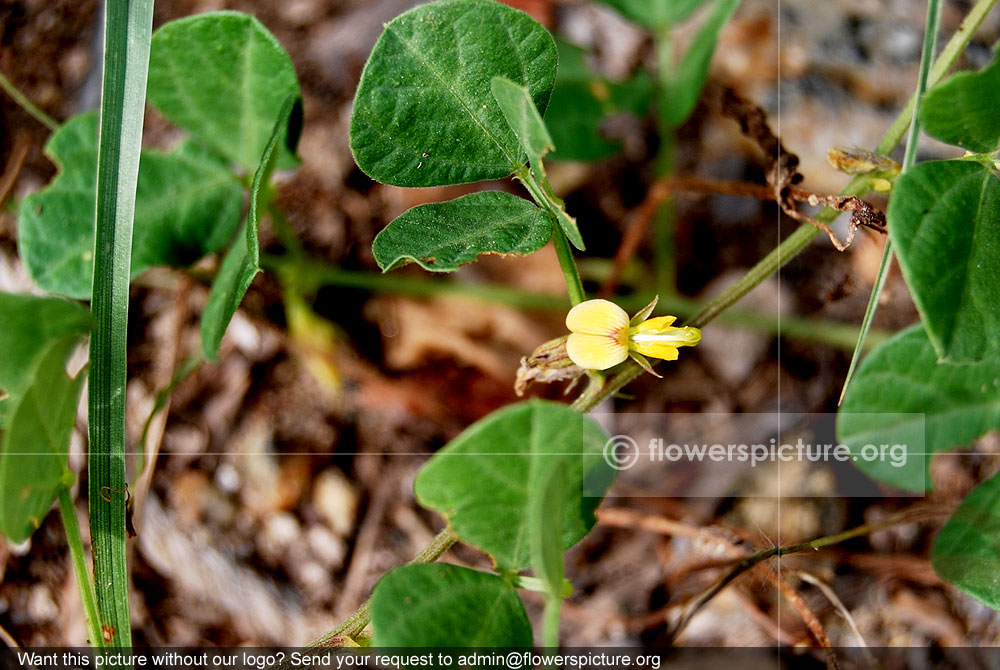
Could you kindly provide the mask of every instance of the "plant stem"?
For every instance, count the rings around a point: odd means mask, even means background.
[[[581,279],[573,257],[572,251],[564,234],[557,223],[553,220],[553,232],[552,241],[566,284],[570,300],[573,305],[583,302],[586,298]]]
[[[711,321],[745,295],[801,251],[821,231],[810,224],[803,224],[739,280],[707,305],[687,322],[699,328]],[[928,86],[932,86],[942,79],[964,50],[990,10],[998,0],[978,0],[936,60],[928,75]],[[643,373],[641,367],[629,360],[623,370],[608,379],[602,389],[589,389],[571,405],[576,409],[585,413]],[[915,93],[878,144],[876,151],[888,155],[902,139],[911,122],[916,101]],[[862,195],[867,189],[868,180],[859,175],[850,181],[840,195]],[[814,217],[825,224],[830,222],[840,214],[831,208],[825,208]]]
[[[553,229],[552,242],[563,273],[571,303],[575,305],[583,302],[586,298],[579,272],[567,239],[558,222],[560,215],[566,215],[551,197],[547,196],[542,186],[538,182],[533,174],[525,165],[514,172],[516,178],[521,182],[537,204],[549,213]]]
[[[816,550],[869,534],[882,529],[916,520],[922,513],[915,514],[911,510],[880,521],[868,523],[831,535],[791,545],[777,546],[751,554],[742,559],[725,575],[697,598],[683,613],[677,623],[670,632],[670,638],[674,640],[699,610],[726,587],[741,575],[767,559],[810,550]]]
[[[370,622],[369,602],[367,601],[347,619],[331,632],[307,645],[308,648],[334,646],[340,646],[337,639],[346,637],[352,639],[360,635]],[[433,563],[457,541],[457,537],[450,527],[446,527],[435,537],[433,541],[414,558],[408,564],[420,564]]]
[[[320,285],[361,289],[373,292],[426,298],[444,295],[460,296],[489,303],[506,305],[521,309],[548,312],[564,312],[571,306],[566,298],[551,294],[532,292],[499,285],[470,283],[370,272],[344,270],[322,261],[261,254],[261,266],[282,276],[293,276],[302,282],[302,289],[307,290]],[[779,317],[747,310],[731,309],[719,316],[719,322],[728,325],[851,350],[857,341],[858,328],[854,325],[806,317],[786,316]],[[684,318],[696,313],[701,305],[698,301],[675,295],[661,298],[658,311]],[[641,295],[619,299],[618,303],[627,311],[636,311],[648,302]],[[873,330],[866,346],[873,346],[887,338],[889,333]]]
[[[51,132],[55,132],[60,125],[55,120],[34,104],[0,72],[0,87],[20,106],[37,121],[48,128]]]
[[[101,615],[102,638],[111,647],[130,647],[129,580],[126,551],[125,407],[127,326],[132,233],[152,23],[153,0],[107,0],[105,13],[103,82],[99,139],[92,309],[96,324],[90,343],[89,412],[89,500],[97,602]]]
[[[59,508],[76,577],[91,645],[96,648],[102,648],[104,645],[100,625],[100,617],[98,612],[95,588],[87,568],[86,555],[80,529],[78,516],[68,487],[61,487],[58,496]]]
[[[914,95],[915,103],[912,107],[912,116],[901,171],[903,175],[914,165],[919,140],[920,130],[919,118],[920,102],[927,88],[928,78],[939,31],[941,7],[940,0],[928,0],[926,23],[917,88]],[[892,235],[888,234],[886,240],[875,283],[873,287],[862,323],[861,330],[841,392],[838,402],[838,407],[843,400],[860,358],[865,339],[872,322],[889,273],[893,254]]]
[[[542,627],[542,647],[554,650],[559,648],[559,634],[561,618],[562,599],[556,596],[550,594],[546,594],[543,614]]]

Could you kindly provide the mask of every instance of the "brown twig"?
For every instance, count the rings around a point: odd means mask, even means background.
[[[19,175],[29,151],[31,143],[27,135],[19,134],[16,138],[11,152],[11,156],[4,169],[2,176],[0,176],[0,211],[3,208],[7,201]]]
[[[839,670],[839,666],[830,640],[824,628],[816,615],[792,585],[777,571],[767,566],[765,573],[767,577],[779,590],[784,597],[790,602],[804,622],[819,646],[823,648],[826,654],[827,667],[831,670]]]

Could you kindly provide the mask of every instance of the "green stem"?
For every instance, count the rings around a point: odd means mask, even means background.
[[[91,307],[96,321],[90,344],[89,405],[89,453],[88,457],[89,499],[96,594],[105,641],[112,647],[130,647],[129,580],[126,546],[125,408],[127,327],[132,232],[152,24],[153,0],[107,0],[105,12],[103,81],[98,156],[93,286]]]
[[[557,295],[525,291],[509,287],[487,284],[479,284],[370,272],[344,270],[321,261],[261,254],[261,266],[281,276],[295,276],[302,282],[303,291],[319,285],[361,289],[372,292],[426,298],[444,295],[460,296],[494,304],[500,304],[526,310],[564,312],[571,306],[566,298]],[[779,317],[747,310],[731,309],[720,315],[719,322],[728,325],[851,350],[857,341],[858,329],[855,325],[805,317],[785,316]],[[685,318],[695,314],[701,306],[699,302],[676,295],[661,298],[658,311]],[[620,299],[619,303],[626,311],[635,312],[646,304],[645,298],[636,296]],[[889,334],[883,331],[873,331],[867,346],[873,346],[887,338]]]
[[[575,263],[569,243],[558,224],[553,221],[553,230],[552,241],[564,278],[571,303],[575,305],[585,301],[586,297],[578,270]]]
[[[917,88],[913,97],[915,103],[912,107],[912,116],[901,171],[902,175],[913,166],[916,157],[920,131],[919,116],[920,102],[927,89],[929,74],[939,31],[941,7],[940,0],[928,0],[926,23]],[[838,403],[842,402],[860,359],[868,331],[873,321],[889,272],[893,256],[892,238],[890,233],[886,240],[877,275],[863,319],[860,332],[842,388]]]
[[[546,594],[542,625],[542,646],[549,649],[554,650],[559,647],[559,634],[561,619],[561,612],[563,601],[561,598],[550,594]]]
[[[91,644],[94,648],[100,648],[104,646],[100,625],[100,617],[98,612],[95,588],[87,568],[86,556],[76,510],[68,487],[59,488],[58,498],[59,508],[65,532],[73,566],[78,585],[86,623]]]
[[[915,518],[913,512],[905,512],[881,521],[868,523],[831,535],[791,545],[777,546],[751,554],[742,559],[725,575],[697,598],[685,611],[671,631],[671,638],[674,640],[699,610],[726,587],[744,573],[767,559],[812,550],[817,550],[903,523],[911,522]]]
[[[51,117],[35,105],[2,74],[0,74],[0,87],[20,106],[37,121],[48,128],[51,132],[55,132],[60,125]]]
[[[657,209],[653,219],[655,275],[656,292],[663,296],[676,293],[676,258],[675,223],[676,215],[673,198],[668,196]],[[671,25],[657,30],[655,44],[657,56],[657,70],[660,84],[659,91],[660,105],[668,105],[672,102],[665,99],[667,91],[673,88],[676,64],[674,56],[674,43]],[[676,128],[663,113],[657,113],[659,146],[656,158],[656,173],[659,180],[671,177],[675,171]]]
[[[537,204],[548,211],[553,226],[552,242],[563,273],[571,303],[575,305],[583,302],[586,298],[579,272],[574,259],[569,243],[558,222],[560,214],[566,215],[537,181],[533,173],[527,167],[523,166],[514,173],[516,178],[523,184]]]
[[[310,648],[316,647],[339,646],[339,638],[355,638],[360,635],[370,622],[370,611],[369,602],[366,601],[358,610],[331,632],[306,645]],[[449,527],[447,527],[434,538],[432,542],[415,557],[409,564],[420,564],[433,563],[451,547],[457,542],[457,536]]]

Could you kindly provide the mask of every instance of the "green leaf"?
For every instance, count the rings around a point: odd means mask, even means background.
[[[545,173],[542,159],[546,153],[554,148],[553,142],[527,88],[519,85],[506,78],[497,76],[491,80],[491,90],[508,124],[519,140],[521,147],[527,155],[530,164],[537,177],[541,179],[545,177]]]
[[[520,570],[532,564],[531,520],[528,513],[531,501],[540,489],[540,477],[557,462],[564,462],[568,475],[568,483],[562,505],[565,510],[561,546],[566,550],[586,535],[595,523],[594,510],[613,478],[613,472],[601,456],[607,436],[595,422],[563,405],[540,401],[532,401],[513,405],[493,413],[473,425],[434,455],[418,474],[415,483],[415,494],[421,505],[441,512],[460,539],[491,554],[499,570]]]
[[[45,291],[80,299],[90,298],[93,267],[94,233],[94,215],[96,203],[97,143],[97,114],[89,113],[70,119],[51,136],[46,144],[45,151],[58,169],[58,174],[46,188],[25,198],[21,204],[18,227],[18,251],[32,280]]]
[[[937,574],[966,593],[994,609],[1000,610],[1000,473],[994,475],[974,489],[962,502],[939,532],[931,553],[932,564]]]
[[[888,458],[869,463],[858,458],[856,465],[881,481],[912,491],[923,491],[927,487],[926,464],[932,454],[968,444],[991,429],[1000,428],[1000,358],[995,357],[975,364],[960,366],[938,363],[937,356],[923,328],[918,325],[900,333],[876,348],[862,363],[846,394],[837,419],[838,438],[857,456],[865,444],[908,444],[907,462],[903,467],[894,466]]]
[[[1000,116],[997,109],[997,93],[1000,89],[1000,54],[992,63],[981,71],[959,73],[930,90],[923,98],[920,110],[920,121],[927,133],[947,143],[958,145],[970,151],[982,153],[996,151],[1000,142]]]
[[[535,107],[543,113],[548,103],[557,71],[556,49],[550,33],[526,14],[491,0],[444,0],[418,6],[387,24],[368,61],[357,90],[350,127],[350,143],[359,167],[376,181],[399,186],[430,186],[471,182],[506,177],[526,161],[517,140],[491,93],[491,80],[498,75],[528,88]]]
[[[719,35],[739,4],[739,0],[716,0],[704,23],[699,30],[676,72],[659,74],[665,86],[662,93],[660,114],[665,122],[672,127],[680,126],[691,114],[700,96],[708,74]]]
[[[35,358],[28,374],[22,381],[21,393],[11,398],[7,425],[0,441],[0,532],[14,543],[25,541],[37,529],[55,500],[67,469],[68,446],[84,375],[71,379],[65,374],[65,361],[79,342],[77,334],[51,341]]]
[[[108,0],[104,4],[104,42],[100,130],[98,145],[93,285],[90,306],[96,322],[90,340],[90,368],[88,386],[88,491],[95,588],[105,643],[115,647],[130,647],[132,643],[126,539],[126,507],[123,495],[105,500],[106,491],[122,491],[127,487],[125,422],[128,318],[131,249],[133,234],[154,0]]]
[[[192,143],[184,143],[169,154],[149,149],[141,154],[136,198],[131,273],[133,277],[151,267],[159,265],[186,266],[224,245],[232,235],[239,222],[243,195],[239,181],[219,158]],[[79,299],[90,298],[94,244],[94,214],[96,205],[97,117],[93,112],[69,119],[50,139],[46,146],[47,153],[59,169],[58,175],[45,189],[24,199],[20,212],[18,243],[20,254],[33,280],[46,291]]]
[[[151,45],[148,96],[150,103],[172,122],[188,131],[203,143],[248,171],[256,170],[263,152],[270,141],[276,115],[287,98],[301,96],[294,68],[288,54],[274,37],[255,17],[237,12],[222,11],[201,14],[167,23],[154,33]],[[301,107],[282,130],[277,160],[277,169],[293,168],[299,163],[294,154],[301,128]]]
[[[959,160],[930,162],[919,164],[898,178],[887,211],[888,229],[906,281],[939,358],[956,363],[978,361],[1000,350],[1000,274],[1000,180],[980,163]]]
[[[301,105],[296,93],[288,96],[281,107],[277,120],[273,125],[270,140],[264,150],[252,182],[250,207],[247,222],[225,256],[211,288],[208,300],[202,316],[201,328],[202,348],[208,360],[216,360],[223,335],[251,283],[260,269],[259,258],[258,231],[270,176],[275,168],[278,155],[277,146],[284,133],[294,109]]]
[[[386,574],[377,584],[372,594],[370,608],[374,642],[381,648],[398,647],[531,647],[532,631],[522,603],[513,587],[499,576],[449,564],[413,564],[399,567]]]
[[[491,83],[491,90],[507,122],[519,140],[521,147],[526,153],[533,172],[543,191],[543,196],[555,205],[552,209],[561,228],[568,239],[581,251],[585,248],[583,241],[574,218],[566,214],[563,202],[554,196],[549,185],[542,159],[545,154],[553,148],[552,140],[544,123],[527,89],[503,77],[494,77]]]
[[[71,336],[79,338],[89,332],[92,322],[90,312],[76,303],[56,298],[48,298],[26,295],[0,294],[0,388],[12,396],[18,396],[30,381],[33,370],[37,363],[37,357],[55,341]]]
[[[669,27],[670,25],[682,22],[700,6],[704,4],[705,0],[596,0],[600,3],[611,7],[631,21],[649,29],[657,29]]]
[[[384,272],[414,261],[426,270],[443,272],[457,270],[461,264],[473,262],[481,254],[531,254],[549,242],[553,228],[546,213],[528,201],[508,193],[489,191],[464,196],[452,201],[416,206],[399,216],[377,235],[373,243],[373,255]]]

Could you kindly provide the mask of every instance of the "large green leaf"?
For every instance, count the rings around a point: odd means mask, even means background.
[[[598,2],[613,8],[634,23],[650,29],[661,29],[683,21],[700,6],[704,4],[705,0],[597,0]]]
[[[963,72],[934,87],[924,96],[920,109],[920,122],[926,132],[946,142],[960,146],[974,152],[994,152],[1000,144],[1000,114],[998,108],[1000,85],[1000,55],[990,65],[979,72]]]
[[[443,0],[418,6],[388,23],[376,44],[363,73],[356,93],[350,130],[350,143],[359,167],[376,181],[401,186],[429,186],[471,182],[505,177],[523,164],[526,158],[491,93],[491,79],[499,75],[528,88],[536,108],[544,114],[553,87],[557,66],[556,46],[548,32],[526,14],[491,0]]]
[[[67,460],[69,441],[84,375],[69,379],[64,368],[67,357],[79,342],[79,336],[73,335],[49,341],[48,346],[36,355],[28,375],[23,379],[21,392],[12,398],[6,427],[0,440],[0,532],[13,542],[23,542],[37,529],[56,497],[60,487],[66,485],[64,477],[68,475]]]
[[[660,115],[668,125],[676,127],[682,124],[691,114],[700,96],[709,72],[712,58],[721,31],[739,4],[739,0],[714,0],[714,5],[684,56],[676,72],[660,72],[660,78],[665,86],[661,94]]]
[[[940,530],[933,547],[931,558],[935,570],[941,577],[990,607],[1000,610],[1000,474],[995,474],[972,491],[962,502],[951,517]]]
[[[436,454],[418,474],[415,483],[415,494],[420,503],[443,514],[460,539],[487,552],[501,570],[519,570],[532,565],[531,519],[528,511],[535,496],[542,495],[541,478],[559,460],[566,464],[567,482],[563,499],[564,519],[561,546],[565,550],[581,539],[595,524],[594,510],[613,478],[613,472],[601,455],[607,436],[595,422],[563,405],[540,401],[532,401],[513,405],[493,413],[473,425]]]
[[[531,647],[532,631],[522,603],[513,587],[499,576],[453,565],[441,564],[417,564],[399,567],[386,574],[377,584],[372,594],[370,608],[374,642],[379,648],[402,647],[418,648],[431,647]]]
[[[1000,357],[960,366],[940,363],[923,327],[917,325],[895,336],[878,347],[864,360],[846,394],[838,415],[837,430],[840,441],[848,445],[854,455],[859,455],[864,445],[901,444],[908,446],[908,457],[904,467],[895,466],[888,458],[870,462],[859,459],[855,463],[875,478],[907,490],[921,491],[926,488],[926,463],[933,453],[965,445],[992,429],[1000,428]]]
[[[148,100],[172,122],[188,131],[203,143],[249,171],[255,170],[270,139],[276,115],[287,97],[300,98],[299,85],[289,56],[270,32],[253,16],[236,12],[222,11],[201,14],[167,23],[155,32],[151,43]],[[301,127],[301,108],[297,108],[287,129],[282,129],[277,161],[278,169],[294,167],[298,162],[294,155]]]
[[[373,245],[373,255],[384,272],[413,261],[430,271],[453,271],[463,264],[473,262],[481,254],[531,254],[549,242],[553,228],[546,213],[528,201],[508,193],[489,191],[464,196],[452,201],[417,206],[401,214],[376,236]]]
[[[203,351],[208,359],[213,360],[217,358],[222,338],[235,312],[254,278],[260,269],[258,235],[261,214],[264,208],[270,176],[275,168],[278,155],[277,148],[295,108],[299,106],[298,94],[291,94],[284,102],[272,127],[270,139],[262,153],[252,182],[250,206],[246,223],[226,254],[211,287],[209,297],[201,320],[201,335]]]
[[[142,152],[136,197],[131,274],[136,275],[155,265],[186,266],[222,246],[232,235],[239,222],[243,196],[239,181],[219,158],[191,143],[185,143],[170,153],[149,150]],[[18,233],[19,252],[33,280],[46,291],[79,299],[90,298],[93,265],[97,146],[97,116],[92,112],[69,119],[50,139],[46,146],[46,152],[59,169],[58,175],[46,188],[25,198],[21,206]]]
[[[905,278],[938,356],[949,362],[962,363],[979,360],[1000,352],[1000,180],[981,164],[971,161],[938,161],[919,164],[898,178],[887,210],[888,228]]]

